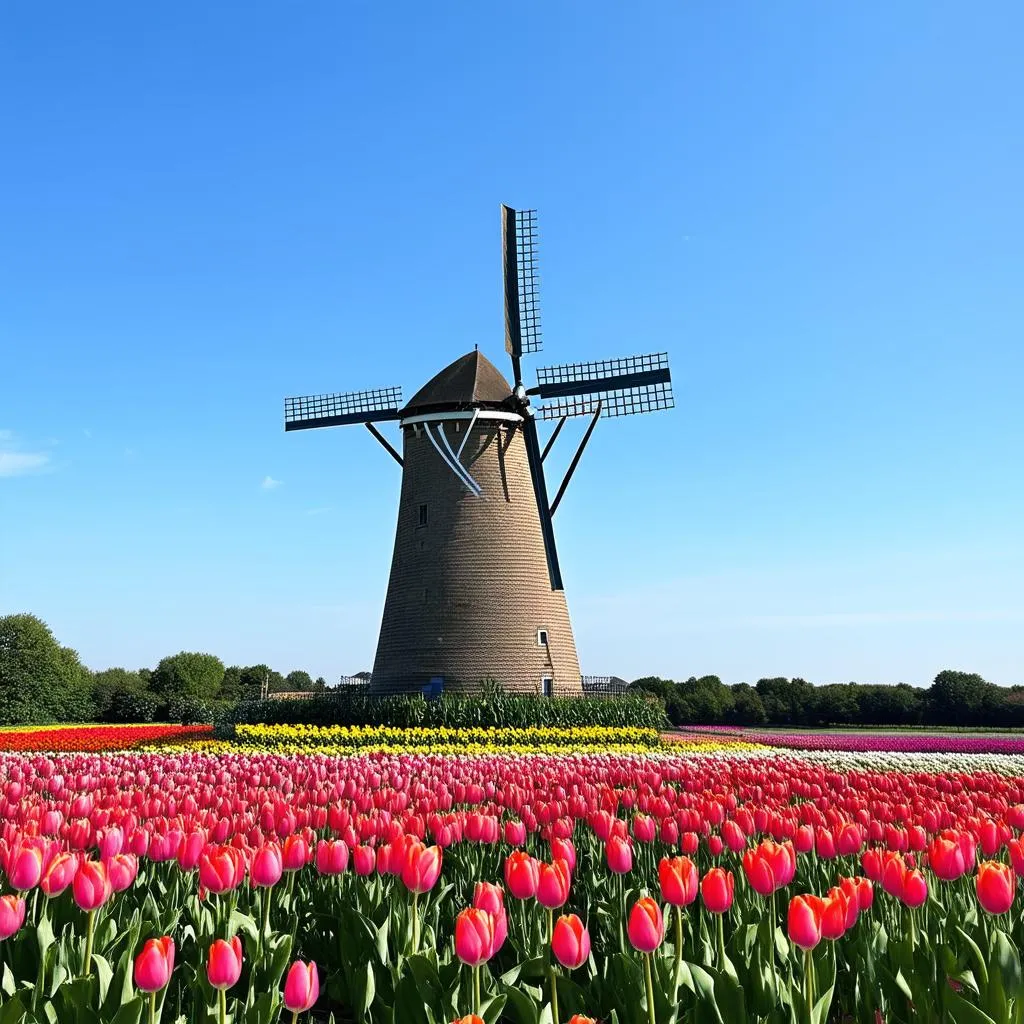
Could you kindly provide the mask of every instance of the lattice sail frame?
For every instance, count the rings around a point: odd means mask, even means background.
[[[353,392],[285,398],[285,429],[295,429],[336,424],[354,423],[396,418],[402,403],[402,387],[389,387]]]
[[[530,390],[539,394],[544,403],[537,407],[537,415],[544,420],[593,414],[600,401],[602,416],[614,417],[652,412],[675,407],[666,352],[621,358],[538,368],[538,387]],[[578,392],[567,394],[549,394],[563,389]],[[615,379],[622,377],[621,386],[615,387]]]
[[[537,215],[535,210],[516,210],[515,215],[516,267],[518,294],[520,340],[520,354],[536,353],[542,349],[542,336],[540,322],[538,267],[538,244]]]

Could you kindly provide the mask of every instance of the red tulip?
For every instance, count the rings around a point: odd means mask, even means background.
[[[908,869],[905,874],[902,883],[902,900],[909,908],[915,908],[923,904],[927,898],[927,883],[923,874],[918,869]]]
[[[582,966],[589,958],[591,946],[589,932],[577,914],[559,916],[554,925],[552,936],[552,951],[563,967],[572,970]]]
[[[210,847],[200,855],[198,864],[200,885],[213,894],[220,894],[237,888],[245,875],[245,861],[241,851],[232,846],[224,845],[217,847]]]
[[[427,847],[418,842],[407,847],[401,874],[402,881],[411,892],[423,894],[433,888],[440,875],[442,863],[442,851],[436,846]]]
[[[659,863],[659,879],[663,901],[676,906],[687,906],[696,899],[699,885],[699,875],[693,862],[686,855],[671,858],[663,857]]]
[[[71,885],[78,866],[79,859],[77,854],[69,852],[57,854],[50,862],[42,876],[40,886],[47,897],[51,898],[58,895]]]
[[[791,940],[797,945],[806,950],[813,949],[822,938],[822,922],[826,906],[826,901],[814,895],[797,895],[791,899],[788,912],[788,933]]]
[[[224,991],[236,984],[241,974],[242,962],[242,946],[239,937],[235,936],[228,942],[218,939],[209,948],[207,967],[207,978],[212,987]]]
[[[475,1014],[468,1014],[460,1018],[453,1020],[451,1024],[485,1024],[485,1022],[482,1018]]]
[[[824,907],[821,919],[821,937],[830,940],[836,940],[844,934],[847,928],[847,919],[850,906],[849,896],[840,887],[833,887],[824,899]]]
[[[365,845],[355,845],[352,850],[352,856],[354,871],[357,876],[365,877],[373,873],[375,868],[375,852],[372,847]]]
[[[82,860],[77,869],[72,884],[73,896],[76,903],[82,910],[91,912],[103,905],[113,892],[106,865],[99,861]]]
[[[0,898],[0,940],[6,939],[17,932],[24,923],[26,908],[25,899],[16,895],[5,895]]]
[[[967,871],[963,850],[959,844],[952,839],[936,837],[927,848],[929,868],[942,880],[953,881],[962,876]]]
[[[317,843],[315,860],[317,871],[323,875],[339,875],[344,873],[348,865],[349,855],[349,849],[344,840],[321,840]]]
[[[995,915],[1006,913],[1013,904],[1016,887],[1016,876],[1011,867],[997,861],[985,861],[979,865],[976,877],[976,890],[978,902],[987,913]]]
[[[576,868],[577,858],[577,853],[574,845],[571,839],[555,837],[551,841],[551,857],[552,861],[562,859],[566,861],[569,867],[570,873],[574,872]]]
[[[574,1014],[566,1024],[598,1024],[597,1019],[581,1014]]]
[[[715,913],[724,913],[732,906],[734,891],[734,877],[732,872],[719,867],[713,867],[703,877],[700,884],[701,896],[704,904],[709,911]]]
[[[148,940],[134,962],[134,980],[137,988],[145,992],[156,992],[168,985],[173,969],[175,950],[173,938],[165,937]]]
[[[628,920],[627,929],[629,939],[634,948],[643,953],[653,952],[662,942],[664,931],[664,924],[661,909],[657,902],[649,897],[643,897],[636,902],[631,909]]]
[[[509,820],[504,823],[504,839],[507,844],[514,846],[522,846],[526,841],[526,837],[527,833],[525,824],[520,821],[513,821]]]
[[[613,834],[609,839],[605,848],[607,864],[610,871],[616,874],[625,874],[631,872],[633,864],[632,851],[629,841]]]
[[[270,888],[279,882],[283,874],[283,857],[281,847],[275,842],[265,843],[256,850],[249,868],[249,879],[253,886]]]
[[[495,934],[495,923],[493,915],[475,908],[468,908],[458,914],[455,924],[455,952],[459,959],[469,966],[476,967],[490,959],[493,953]]]
[[[311,860],[311,851],[310,846],[305,837],[293,832],[285,837],[281,851],[283,870],[288,871],[294,871],[301,870]]]
[[[138,869],[138,860],[132,853],[119,854],[111,856],[106,862],[106,866],[111,886],[113,892],[122,892],[131,887],[137,877]]]
[[[43,854],[37,846],[18,843],[11,852],[7,868],[8,880],[13,888],[19,891],[28,891],[39,884],[43,869]]]
[[[556,909],[562,906],[567,901],[571,882],[570,869],[566,861],[559,859],[550,864],[540,863],[538,867],[537,896],[538,902],[549,909]]]
[[[539,862],[525,851],[517,850],[510,854],[505,862],[504,871],[505,882],[508,890],[516,898],[525,900],[536,895],[539,878]]]
[[[293,1013],[300,1013],[310,1010],[317,1000],[319,995],[319,983],[317,967],[314,962],[306,963],[297,960],[291,967],[286,978],[284,989],[284,1006]]]

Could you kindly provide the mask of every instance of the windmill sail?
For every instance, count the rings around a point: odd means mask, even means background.
[[[402,399],[400,386],[354,392],[285,398],[285,431],[342,425],[374,422],[398,419]]]
[[[538,385],[527,392],[540,398],[545,402],[538,411],[542,419],[549,419],[592,414],[600,401],[603,415],[610,417],[637,414],[672,408],[674,403],[668,359],[664,352],[623,358],[538,368]]]

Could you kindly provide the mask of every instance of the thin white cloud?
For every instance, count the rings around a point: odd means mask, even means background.
[[[46,466],[49,461],[49,456],[42,453],[21,453],[6,451],[0,451],[0,477],[10,477],[29,474]]]
[[[50,461],[50,455],[45,452],[24,451],[17,442],[13,431],[8,429],[0,430],[0,477],[11,477],[31,474],[46,468]]]
[[[275,479],[269,475],[266,475],[261,484],[262,489],[267,490],[273,489],[281,486],[282,481]]]

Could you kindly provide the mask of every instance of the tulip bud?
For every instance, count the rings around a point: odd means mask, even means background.
[[[281,848],[274,842],[262,844],[253,856],[249,871],[249,877],[252,885],[268,888],[272,887],[281,879],[283,872],[283,861]]]
[[[561,915],[555,922],[552,935],[552,951],[563,967],[572,970],[582,966],[589,958],[591,946],[589,932],[577,914]]]
[[[208,980],[212,987],[224,991],[236,984],[241,974],[242,962],[242,948],[240,939],[236,936],[228,942],[218,939],[209,948],[207,971]]]
[[[79,864],[72,883],[73,896],[76,903],[82,910],[90,912],[96,910],[105,903],[112,893],[112,886],[106,866],[103,862],[84,860]]]
[[[806,950],[813,949],[822,938],[822,920],[825,909],[825,900],[813,895],[797,895],[792,898],[789,907],[787,920],[789,937],[795,944]]]
[[[696,899],[699,885],[699,875],[693,862],[685,855],[671,858],[663,857],[659,863],[659,877],[662,899],[666,902],[675,906],[687,906]]]
[[[476,967],[485,962],[493,955],[495,933],[494,929],[495,923],[493,915],[475,908],[468,908],[458,914],[455,924],[455,951],[458,958],[468,966]]]
[[[135,960],[134,967],[134,979],[136,987],[142,991],[149,992],[159,991],[168,984],[173,970],[175,947],[173,939],[165,936],[161,938],[148,940]]]
[[[5,895],[0,898],[0,940],[6,939],[17,932],[24,923],[26,908],[25,899],[16,895]]]
[[[539,865],[535,858],[523,850],[516,850],[509,855],[505,862],[504,871],[505,882],[508,890],[514,897],[523,900],[536,896],[539,877]]]
[[[1005,914],[1013,904],[1016,887],[1015,873],[1011,867],[996,861],[985,861],[979,865],[976,877],[976,892],[979,903],[986,912],[993,915]]]
[[[310,1010],[319,997],[319,982],[316,964],[311,962],[307,964],[297,960],[291,967],[287,976],[284,988],[284,1006],[293,1013],[300,1013]]]
[[[661,909],[657,902],[649,897],[643,897],[634,904],[630,912],[627,925],[628,937],[634,948],[643,953],[653,952],[661,943],[663,937],[664,925]]]
[[[537,886],[537,899],[541,904],[549,909],[556,909],[562,906],[567,901],[571,882],[570,869],[566,861],[559,859],[550,864],[540,863],[539,868]]]
[[[701,881],[700,886],[702,900],[709,911],[713,913],[724,913],[732,906],[734,891],[734,877],[732,872],[719,867],[714,867],[707,872]]]

